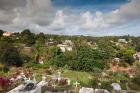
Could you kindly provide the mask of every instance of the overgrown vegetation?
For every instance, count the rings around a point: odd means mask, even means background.
[[[2,30],[0,30],[0,67],[1,71],[8,72],[9,68],[14,66],[19,67],[26,67],[41,68],[45,68],[51,66],[57,68],[61,68],[72,71],[76,71],[80,72],[91,73],[91,72],[95,74],[97,73],[101,73],[104,71],[110,70],[110,64],[112,64],[112,60],[115,58],[119,58],[120,60],[118,64],[123,67],[130,67],[135,68],[134,65],[138,60],[138,58],[134,59],[134,55],[135,53],[140,51],[140,37],[126,36],[110,37],[112,36],[100,37],[70,36],[66,36],[50,35],[42,33],[36,34],[32,33],[29,29],[26,29],[20,33],[14,33],[10,36],[6,37],[2,35],[5,32]],[[63,52],[61,48],[57,45],[60,44],[64,44],[62,43],[66,41],[64,40],[70,40],[72,43],[71,48],[72,46],[72,50]],[[119,73],[120,74],[109,74],[113,76],[113,77],[108,77],[106,78],[111,80],[114,77],[117,77],[112,80],[128,79],[129,78],[127,75],[123,75]],[[139,74],[137,71],[136,76],[132,81],[130,78],[130,82],[136,82],[136,86],[137,84],[138,88],[140,84],[138,80]],[[105,85],[99,86],[103,88],[105,87],[103,86],[108,86],[107,83],[112,81],[101,81]],[[95,80],[99,81],[95,78],[92,78],[93,80],[90,85],[97,85],[95,81]],[[127,43],[117,41],[120,39],[124,39]],[[88,86],[88,80],[85,84],[84,82],[83,85]],[[38,64],[43,61],[44,64]],[[63,74],[67,76],[67,73]],[[140,67],[137,67],[138,70]],[[98,75],[94,76],[97,77]],[[69,43],[68,46],[70,46]]]

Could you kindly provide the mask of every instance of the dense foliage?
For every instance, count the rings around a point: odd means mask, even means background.
[[[0,31],[1,38],[0,41],[0,50],[1,54],[0,55],[0,62],[5,65],[10,66],[14,65],[16,66],[20,66],[25,62],[33,62],[38,61],[42,57],[45,64],[58,67],[66,67],[72,70],[91,71],[99,72],[103,70],[108,68],[110,63],[112,59],[116,57],[121,59],[120,64],[124,66],[131,65],[135,62],[133,55],[135,52],[140,50],[140,46],[136,43],[139,43],[140,39],[139,37],[124,36],[118,37],[99,37],[71,36],[66,36],[50,35],[46,35],[43,33],[36,34],[32,33],[29,29],[25,29],[20,33],[15,33],[8,37],[3,36],[1,35],[5,32],[1,30]],[[72,51],[68,51],[62,52],[62,50],[56,45],[61,44],[66,40],[70,40],[74,44],[70,47],[72,47]],[[119,39],[124,39],[129,43],[118,42]]]
[[[136,56],[136,54],[140,54],[140,37],[126,36],[117,36],[119,37],[111,36],[101,37],[79,36],[69,36],[51,35],[45,34],[41,32],[41,33],[36,34],[32,33],[29,29],[25,29],[20,33],[12,33],[12,35],[8,36],[4,36],[5,31],[1,30],[0,31],[0,69],[2,73],[8,72],[9,68],[15,66],[15,67],[32,68],[37,70],[50,69],[46,72],[50,72],[51,68],[58,69],[63,69],[67,70],[63,73],[73,78],[73,77],[77,79],[78,78],[77,73],[79,73],[82,75],[79,75],[81,85],[95,88],[99,87],[107,89],[111,89],[110,84],[117,81],[118,82],[121,80],[126,80],[126,81],[131,88],[132,89],[140,89],[140,64],[139,66],[140,57]],[[129,77],[134,74],[134,79]],[[103,85],[98,85],[99,82],[103,83],[101,84]],[[2,83],[2,81],[6,82],[4,80],[0,78]],[[124,90],[126,87],[126,84],[122,84],[125,86]],[[113,71],[113,67],[115,68],[114,73]],[[132,72],[136,71],[136,73],[135,74]],[[68,49],[66,50],[65,48],[69,48],[69,51]],[[120,71],[121,68],[124,71]],[[103,73],[104,71],[105,75]]]
[[[12,44],[5,42],[0,42],[0,53],[1,51],[0,56],[0,62],[8,66],[21,66],[22,64],[22,59],[21,61],[20,55],[17,49],[18,48],[15,48]]]
[[[10,81],[10,80],[5,77],[0,77],[0,90],[5,89],[7,89],[11,82]]]

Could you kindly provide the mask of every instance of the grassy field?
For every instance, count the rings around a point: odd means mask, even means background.
[[[91,74],[87,72],[73,71],[69,70],[65,70],[63,74],[61,75],[64,77],[70,78],[73,82],[77,81],[83,83],[85,85],[87,85],[90,81],[89,76],[90,78]]]

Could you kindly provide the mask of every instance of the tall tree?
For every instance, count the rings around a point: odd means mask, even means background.
[[[37,41],[42,44],[45,43],[45,36],[43,32],[42,32],[36,35],[36,37]]]
[[[35,44],[36,39],[35,38],[35,34],[31,33],[29,29],[25,29],[25,30],[21,32],[21,41],[28,46],[32,46],[30,45]]]
[[[13,66],[11,65],[17,66],[21,66],[23,62],[22,61],[19,53],[17,49],[15,47],[14,48],[12,44],[5,42],[1,42],[0,45],[0,53],[1,51],[0,56],[0,62],[8,66]]]
[[[78,70],[89,71],[100,71],[104,69],[105,65],[105,53],[104,53],[101,51],[97,49],[95,49],[95,50],[87,46],[82,46],[78,48],[77,52],[77,56],[76,60],[74,60],[69,63],[70,68],[74,70]]]
[[[0,37],[3,35],[4,31],[0,29]]]

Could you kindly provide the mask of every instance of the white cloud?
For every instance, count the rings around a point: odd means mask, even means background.
[[[58,10],[53,7],[51,3],[51,0],[30,0],[24,1],[23,5],[23,0],[19,0],[18,4],[17,5],[13,3],[11,2],[13,1],[6,2],[8,1],[1,0],[0,2],[3,6],[0,6],[0,27],[9,31],[11,30],[12,31],[17,30],[15,31],[26,29],[24,28],[29,28],[36,33],[40,31],[45,33],[58,34],[63,34],[74,35],[76,34],[81,35],[79,34],[86,35],[91,35],[97,33],[103,34],[102,32],[103,31],[107,31],[103,33],[105,34],[112,35],[113,35],[113,32],[107,32],[108,29],[116,28],[115,32],[116,31],[118,26],[123,25],[127,23],[132,22],[135,20],[139,20],[140,18],[140,11],[139,13],[140,7],[140,0],[131,0],[131,2],[124,5],[119,8],[108,13],[104,13],[100,11],[98,11],[94,12],[94,13],[87,10],[86,12],[81,12],[81,14],[79,14],[68,12],[70,13],[63,11],[65,10]],[[9,8],[5,8],[5,6],[7,7]],[[16,1],[18,0],[13,0]]]
[[[140,9],[140,0],[131,0],[131,2],[125,5],[120,8],[120,15],[123,15],[121,16],[126,17],[130,19],[130,18],[135,19],[136,18],[140,18],[140,11],[139,13]]]
[[[140,7],[140,0],[132,0],[131,2],[120,7],[120,9],[117,9],[108,13],[103,14],[102,12],[98,11],[95,13],[95,16],[88,11],[82,14],[82,20],[84,20],[83,23],[82,27],[87,29],[85,30],[98,31],[103,30],[107,28],[110,28],[108,29],[118,26],[123,25],[129,22],[132,22],[136,20],[139,20],[140,16],[140,11],[139,13]]]
[[[81,24],[82,27],[80,28],[84,28],[84,29],[93,31],[104,27],[108,27],[108,24],[105,24],[103,17],[103,16],[102,12],[98,11],[94,14],[96,15],[94,17],[93,14],[90,14],[92,13],[88,11],[82,14],[82,18],[80,19],[82,22],[82,26]]]
[[[140,18],[140,14],[139,9],[140,11],[140,7],[139,3],[140,5],[140,0],[130,0],[132,1],[120,7],[120,9],[115,9],[117,10],[110,12],[108,15],[107,13],[104,19],[106,19],[107,23],[111,23],[110,24],[112,23],[114,24],[121,23],[132,22],[134,20],[138,20]]]
[[[91,13],[88,11],[82,14],[82,18],[81,19],[83,28],[88,29],[92,29],[92,28],[94,25],[93,21],[93,17]]]
[[[50,24],[50,29],[59,30],[63,29],[64,27],[65,29],[65,20],[66,16],[64,15],[62,10],[60,10],[56,12],[56,15],[51,25]]]
[[[62,10],[57,12],[54,20],[52,24],[51,25],[52,29],[57,31],[58,30],[64,32],[63,34],[72,34],[70,35],[76,34],[91,35],[95,33],[97,33],[97,30],[100,34],[107,35],[114,35],[114,33],[113,31],[117,31],[117,28],[119,31],[118,35],[119,34],[120,36],[122,30],[118,29],[117,27],[122,26],[130,22],[132,22],[135,20],[133,19],[138,19],[140,16],[138,16],[140,13],[137,8],[138,8],[139,5],[137,4],[140,4],[140,0],[133,0],[129,3],[124,5],[118,9],[112,11],[108,13],[102,13],[101,11],[97,11],[94,13],[92,13],[89,11],[84,12],[79,15],[77,14],[67,14],[64,12]],[[137,10],[137,12],[133,14],[130,13],[130,9],[132,12]],[[107,32],[109,29],[112,29],[112,31],[111,32]],[[129,11],[130,15],[126,15]],[[125,32],[127,34],[126,30],[123,34],[123,36]],[[115,30],[112,28],[116,28],[116,30]],[[127,11],[125,9],[126,7]],[[102,32],[103,30],[104,34]],[[132,7],[135,6],[137,7]],[[130,18],[131,15],[131,20]],[[114,32],[116,33],[118,32]],[[130,31],[129,32],[130,34]]]
[[[54,10],[50,0],[13,0],[8,2],[8,0],[4,1],[6,0],[0,0],[1,5],[2,3],[2,6],[0,6],[0,22],[1,24],[5,23],[14,24],[12,23],[18,24],[15,22],[22,22],[23,20],[21,19],[24,19],[24,22],[26,21],[26,23],[30,23],[42,25],[46,25],[50,24],[50,23],[52,20],[55,10]],[[9,8],[5,9],[5,6]],[[24,4],[21,3],[25,2],[24,3]]]

